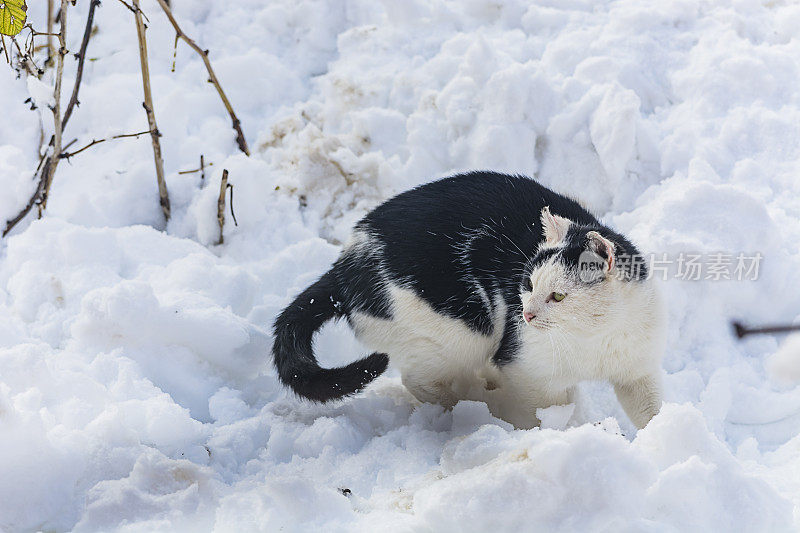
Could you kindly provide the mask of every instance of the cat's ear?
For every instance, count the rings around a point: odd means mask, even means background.
[[[604,260],[603,270],[609,273],[613,269],[615,262],[615,246],[613,242],[606,238],[596,231],[589,231],[587,234],[587,249],[600,257]]]
[[[562,241],[565,237],[568,229],[572,222],[568,219],[557,215],[553,215],[550,211],[549,206],[545,206],[541,212],[541,222],[546,245],[554,245]]]

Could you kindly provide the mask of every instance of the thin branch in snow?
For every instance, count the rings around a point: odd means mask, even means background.
[[[217,206],[217,216],[219,228],[219,238],[217,244],[220,245],[224,243],[223,231],[225,219],[224,220],[225,200],[225,194],[227,189],[228,173],[228,169],[223,169]]]
[[[238,227],[238,222],[235,216],[234,208],[233,203],[233,190],[234,188],[233,184],[228,183],[227,186],[230,192],[230,210],[235,226]]]
[[[50,157],[43,157],[44,164],[41,167],[40,178],[36,189],[26,205],[17,215],[8,221],[2,235],[4,237],[30,212],[37,201],[42,195],[45,182],[44,178],[48,175],[51,162]]]
[[[28,74],[37,77],[39,74],[39,70],[34,63],[32,55],[22,49],[15,37],[11,37],[11,40],[17,50],[17,62]]]
[[[73,144],[76,142],[77,142],[77,138],[74,138],[74,139],[62,147],[62,153],[66,150]]]
[[[0,45],[2,48],[6,58],[7,63],[11,66],[11,61],[5,41],[5,35],[0,33]]]
[[[171,72],[175,73],[176,67],[177,47],[179,39],[179,36],[176,32],[175,41],[174,39],[173,58],[173,64],[172,62]]]
[[[48,0],[47,9],[47,42],[48,56],[45,62],[45,66],[52,66],[55,49],[52,37],[54,36],[53,31],[54,18],[53,13],[53,0]]]
[[[64,114],[63,121],[63,126],[65,126],[69,119],[75,106],[79,105],[78,94],[82,78],[84,65],[88,44],[91,34],[95,8],[100,4],[100,0],[91,0],[88,11],[87,19],[83,36],[79,51],[77,57],[78,63],[77,67],[76,78],[71,96]]]
[[[135,7],[128,3],[124,0],[117,0],[130,11],[135,14],[140,13],[149,24],[149,19],[143,11],[136,5]]]
[[[201,154],[200,159],[200,166],[196,169],[180,171],[177,173],[180,175],[185,175],[198,172],[201,172],[201,181],[204,181],[205,175],[204,169],[207,167],[213,166],[213,162],[206,164],[204,162],[204,155]]]
[[[754,334],[769,334],[786,333],[794,331],[800,331],[800,324],[772,326],[752,328],[746,326],[738,322],[733,322],[732,326],[737,337],[741,339],[746,336]]]
[[[240,122],[235,113],[213,70],[208,57],[208,50],[203,50],[190,38],[183,32],[174,17],[168,4],[165,0],[157,0],[167,16],[176,32],[178,38],[182,39],[194,50],[201,56],[208,72],[210,80],[215,87],[232,121],[232,125],[237,135],[236,139],[238,146],[242,152],[249,156],[250,152],[241,127]]]
[[[61,141],[63,125],[60,105],[64,62],[64,57],[68,52],[66,46],[67,16],[67,8],[68,0],[61,0],[60,21],[60,31],[58,35],[59,47],[57,54],[57,66],[54,93],[54,105],[52,108],[54,119],[54,132],[52,146],[52,150],[44,181],[44,185],[39,204],[38,216],[41,218],[43,212],[46,208],[48,198],[53,179],[59,160],[59,156],[61,152]]]
[[[166,221],[170,220],[170,204],[164,175],[163,162],[160,143],[160,134],[157,127],[151,91],[145,31],[145,27],[139,5],[139,0],[133,0],[133,5],[136,9],[135,16],[137,31],[144,97],[143,105],[147,116],[153,149],[160,202]]]
[[[145,134],[152,133],[149,129],[141,132],[126,134],[115,135],[110,137],[97,140],[93,139],[91,142],[79,149],[73,152],[62,151],[59,157],[61,158],[68,159],[84,151],[91,147],[109,140],[116,139],[134,137],[138,137]],[[74,139],[70,144],[75,143]],[[66,150],[66,145],[63,150]]]

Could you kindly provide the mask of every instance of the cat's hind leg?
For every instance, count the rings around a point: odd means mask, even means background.
[[[614,383],[614,388],[617,398],[628,416],[637,428],[642,429],[659,412],[662,401],[662,388],[660,375],[654,373],[634,380]]]
[[[401,357],[396,357],[404,386],[408,389],[415,398],[424,403],[432,403],[441,405],[447,408],[453,407],[460,399],[453,389],[453,382],[455,378],[453,364],[442,351],[441,347],[434,342],[418,339],[406,346]]]
[[[446,380],[441,379],[437,380],[418,372],[404,372],[401,379],[404,385],[415,398],[421,402],[437,404],[449,409],[455,405],[458,401]]]

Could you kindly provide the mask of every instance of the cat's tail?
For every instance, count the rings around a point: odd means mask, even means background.
[[[328,369],[320,367],[313,353],[312,341],[314,333],[327,321],[342,314],[336,299],[336,282],[333,272],[329,271],[299,295],[277,318],[274,324],[273,357],[280,381],[289,387],[298,395],[311,400],[323,402],[343,397],[357,392],[387,369],[388,355],[383,353],[374,353],[347,366]]]

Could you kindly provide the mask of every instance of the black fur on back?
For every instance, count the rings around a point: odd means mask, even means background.
[[[502,340],[492,360],[499,366],[513,359],[518,348],[517,327],[521,316],[520,283],[535,265],[555,255],[570,268],[585,248],[588,231],[595,230],[615,244],[615,254],[639,255],[637,249],[624,237],[604,226],[576,201],[552,191],[527,177],[488,172],[470,172],[435,181],[400,194],[380,205],[356,224],[356,232],[371,237],[374,246],[347,248],[331,269],[284,310],[275,323],[274,359],[281,380],[301,396],[319,401],[334,399],[356,392],[386,369],[387,354],[373,354],[344,368],[320,369],[313,354],[312,337],[325,321],[357,311],[386,319],[391,318],[391,303],[385,288],[388,282],[410,289],[440,313],[463,322],[475,331],[488,335],[493,334],[496,297],[504,299],[507,311]],[[562,248],[538,250],[544,234],[539,216],[546,205],[552,213],[573,220]],[[645,279],[643,271],[622,277],[630,281]]]

